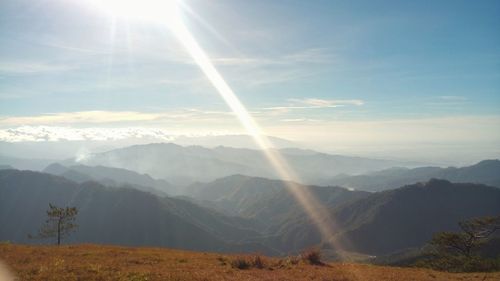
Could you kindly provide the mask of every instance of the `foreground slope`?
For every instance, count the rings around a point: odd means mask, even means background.
[[[371,265],[336,263],[320,266],[309,265],[302,262],[298,264],[292,264],[284,260],[263,257],[264,263],[264,269],[250,269],[244,270],[233,268],[230,263],[237,258],[232,255],[225,255],[154,248],[134,248],[92,245],[50,246],[30,246],[6,244],[0,244],[0,256],[21,281],[26,280],[40,281],[45,280],[62,280],[69,281],[84,280],[88,281],[123,280],[175,281],[249,280],[284,280],[359,281],[363,280],[370,281],[386,280],[391,281],[401,281],[410,280],[414,281],[435,280],[447,281],[456,280],[470,281],[491,280],[496,280],[500,279],[500,273],[479,273],[457,274],[433,271],[425,269],[384,267]]]

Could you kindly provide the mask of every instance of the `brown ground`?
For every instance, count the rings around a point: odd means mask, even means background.
[[[314,266],[301,261],[297,264],[286,259],[271,258],[263,257],[264,263],[264,269],[253,268],[242,270],[231,267],[231,263],[242,257],[249,260],[255,258],[251,256],[224,255],[215,253],[194,252],[157,248],[141,248],[93,245],[49,246],[35,246],[17,245],[2,243],[0,247],[0,258],[17,276],[21,280],[65,281],[76,280],[88,281],[99,280],[128,280],[132,281],[146,280],[150,281],[159,280],[200,280],[311,280],[334,281],[369,280],[377,281],[386,280],[402,281],[407,280],[431,280],[435,281],[458,280],[500,280],[500,273],[482,273],[454,274],[422,269],[387,267],[357,264],[332,263],[324,266]]]

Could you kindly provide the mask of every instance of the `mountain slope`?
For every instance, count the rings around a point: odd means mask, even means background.
[[[452,167],[447,168],[431,167],[424,167],[411,169],[403,168],[393,168],[364,175],[352,176],[338,176],[329,181],[332,184],[348,187],[360,190],[373,191],[379,191],[397,188],[404,185],[411,184],[416,182],[427,181],[433,178],[445,179],[454,182],[464,182],[484,184],[500,187],[500,160],[485,160],[471,166],[458,168]]]
[[[15,242],[34,242],[27,239],[28,234],[35,234],[45,218],[45,211],[49,203],[64,206],[68,205],[75,206],[80,210],[76,221],[80,227],[76,233],[70,237],[68,241],[129,245],[150,245],[188,249],[219,251],[253,251],[257,250],[269,253],[277,253],[257,244],[236,243],[248,236],[259,235],[255,231],[249,230],[252,226],[252,221],[228,217],[207,209],[202,208],[185,201],[166,197],[162,198],[143,192],[132,189],[121,189],[107,188],[93,181],[79,184],[57,176],[30,171],[2,170],[0,176],[0,240],[9,240]]]
[[[61,176],[73,181],[80,183],[91,180],[96,181],[108,186],[118,187],[127,186],[140,190],[163,196],[167,194],[172,195],[176,194],[178,192],[176,188],[166,181],[154,179],[146,174],[141,174],[124,169],[115,168],[100,166],[94,166],[94,167],[82,165],[64,166],[58,163],[53,163],[45,168],[43,172]]]
[[[278,180],[272,180],[264,178],[235,175],[216,180],[206,184],[195,184],[189,187],[189,195],[196,199],[203,204],[210,206],[228,213],[232,213],[250,218],[254,218],[263,224],[266,228],[266,232],[274,232],[276,227],[292,217],[303,214],[303,209],[297,202],[286,186],[286,182]],[[300,188],[308,190],[318,201],[323,207],[332,207],[367,196],[370,193],[358,191],[352,191],[339,187],[327,187],[299,185]]]
[[[408,248],[419,247],[429,241],[435,232],[457,230],[457,222],[473,217],[492,215],[498,215],[500,211],[500,189],[483,185],[461,183],[457,184],[442,180],[432,180],[426,183],[420,183],[385,192],[376,193],[351,203],[332,210],[332,215],[338,226],[335,237],[337,241],[344,245],[344,250],[373,255],[382,255]],[[283,250],[289,245],[302,245],[301,241],[304,240],[320,242],[317,231],[311,231],[315,226],[306,218],[301,218],[294,222],[288,221],[281,229],[277,239],[270,243]],[[280,242],[282,247],[278,246]]]

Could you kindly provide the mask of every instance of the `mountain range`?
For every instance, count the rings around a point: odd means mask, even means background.
[[[263,152],[259,150],[225,147],[207,148],[199,146],[181,146],[170,143],[156,143],[158,144],[136,145],[100,153],[91,154],[81,159],[63,162],[66,165],[83,164],[93,166],[99,165],[126,169],[141,173],[146,173],[155,178],[164,179],[176,185],[185,185],[197,182],[208,182],[219,178],[236,174],[259,177],[272,178],[279,178],[267,160]],[[281,149],[280,151],[286,161],[292,166],[303,183],[312,184],[323,183],[339,174],[360,174],[396,166],[413,167],[420,165],[418,163],[365,158],[326,154],[308,150],[294,149]]]
[[[454,182],[461,182],[485,184],[493,186],[500,187],[500,160],[485,160],[473,165],[459,168],[453,167],[444,168],[436,167],[422,167],[410,169],[399,167],[373,172],[367,174],[350,176],[348,175],[338,175],[328,182],[329,184],[338,185],[358,190],[373,191],[379,191],[397,188],[405,185],[428,180],[432,178],[445,179]]]
[[[344,246],[342,250],[371,255],[384,255],[409,248],[420,247],[430,240],[433,234],[440,231],[458,231],[458,222],[472,217],[493,216],[500,214],[500,189],[485,185],[465,183],[452,183],[445,180],[432,179],[424,183],[418,183],[387,191],[374,193],[358,200],[331,209],[331,216],[335,222],[338,229],[334,229],[334,240]],[[276,235],[277,239],[267,242],[278,249],[286,249],[291,245],[306,246],[302,243],[305,232],[310,237],[317,238],[307,243],[320,244],[322,240],[312,222],[308,217],[304,216],[293,220],[287,220]]]
[[[58,163],[53,163],[45,168],[43,172],[64,177],[65,178],[80,183],[88,181],[95,181],[107,186],[116,187],[128,187],[152,193],[161,196],[177,194],[179,192],[176,188],[166,181],[161,179],[154,179],[146,174],[140,174],[129,170],[123,169],[100,166],[95,166],[75,165],[66,167]]]
[[[171,197],[145,190],[138,190],[132,185],[119,188],[106,186],[94,179],[90,181],[76,182],[63,177],[45,173],[7,169],[0,171],[0,233],[0,240],[27,243],[39,243],[27,238],[27,234],[34,234],[44,220],[45,211],[49,203],[65,206],[75,206],[80,210],[77,223],[81,226],[67,242],[84,242],[181,248],[206,251],[259,252],[275,255],[296,252],[314,245],[320,245],[326,250],[338,250],[325,243],[314,224],[289,193],[284,182],[276,180],[237,175],[222,178],[209,183],[190,185],[183,196]],[[409,185],[388,191],[372,193],[361,191],[353,191],[340,187],[303,185],[299,188],[307,188],[322,205],[314,208],[326,208],[336,223],[334,238],[342,247],[341,251],[371,255],[384,255],[410,248],[423,246],[436,231],[456,230],[458,221],[477,216],[495,215],[500,213],[500,189],[480,184],[458,183],[433,179],[426,182]],[[78,167],[74,170],[92,174],[93,169],[112,171],[102,167]],[[67,171],[67,167],[53,165],[46,170],[53,172]]]
[[[45,211],[50,203],[61,206],[75,206],[79,210],[77,222],[79,229],[66,242],[85,242],[127,245],[158,246],[208,251],[251,251],[255,250],[277,254],[270,249],[257,244],[239,243],[246,238],[259,235],[253,229],[253,222],[244,218],[227,216],[180,199],[156,196],[150,193],[128,188],[109,188],[95,182],[86,182],[81,184],[53,175],[30,171],[0,170],[0,240],[8,240],[18,243],[37,243],[38,241],[29,239],[27,234],[35,234],[45,219]]]

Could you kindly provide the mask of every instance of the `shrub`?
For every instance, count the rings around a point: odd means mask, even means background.
[[[239,269],[247,269],[249,268],[251,264],[243,257],[238,257],[231,261],[231,267]]]
[[[248,269],[252,267],[258,269],[262,269],[266,267],[266,263],[264,259],[259,255],[254,255],[256,256],[248,257],[237,257],[233,260],[231,262],[231,267],[239,269]]]
[[[301,254],[302,259],[306,262],[312,265],[324,265],[324,264],[321,260],[321,254],[319,249],[308,249]]]

